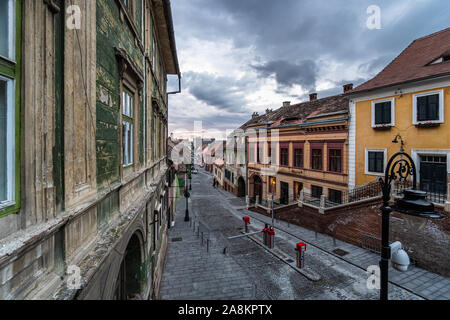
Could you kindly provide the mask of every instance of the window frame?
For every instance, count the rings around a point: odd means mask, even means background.
[[[334,173],[342,173],[343,171],[344,160],[343,149],[342,147],[336,147],[332,146],[334,147],[329,147],[327,151],[328,155],[328,171]],[[339,170],[332,170],[331,166],[332,164],[332,158],[331,151],[339,151],[341,155],[337,156],[333,156],[333,159],[339,159]]]
[[[290,144],[286,142],[281,142],[283,143],[279,143],[279,163],[281,167],[289,167],[289,154]],[[283,150],[287,150],[287,152],[283,153]],[[284,163],[283,160],[286,160]]]
[[[304,189],[304,184],[303,182],[295,181],[294,180],[293,187],[294,200],[298,200],[300,199],[300,191],[301,193]],[[299,191],[297,194],[296,191],[296,187],[299,186]]]
[[[269,182],[268,191],[271,195],[273,193],[276,197],[277,189],[277,181],[276,177],[271,176],[270,175],[268,180]],[[275,185],[274,188],[276,189],[272,190],[272,187],[273,189],[272,185],[272,181],[275,181]]]
[[[323,148],[314,147],[312,148],[311,149],[311,164],[310,166],[312,170],[323,171],[323,167],[324,155]],[[318,156],[316,155],[314,155],[314,151],[319,151],[321,152],[320,157],[320,168],[314,168],[314,158]]]
[[[121,111],[122,133],[122,167],[126,169],[134,166],[135,156],[134,158],[135,142],[134,136],[135,122],[135,94],[127,87],[123,85],[122,92],[122,97],[121,101],[122,101]],[[124,138],[124,133],[125,135],[124,129],[125,123],[131,125],[130,131],[131,135],[131,149],[129,150],[130,154],[128,156],[129,159],[132,159],[129,162],[125,163],[125,146],[126,142]],[[124,107],[125,98],[125,94],[131,98],[131,102],[130,111],[131,115],[125,114]]]
[[[21,157],[21,90],[21,64],[22,54],[21,50],[22,32],[22,6],[21,1],[17,1],[13,0],[13,7],[12,11],[13,17],[11,24],[13,29],[10,32],[14,38],[14,42],[9,50],[13,50],[13,56],[8,57],[0,56],[0,76],[11,83],[11,88],[7,88],[11,91],[8,98],[11,104],[12,112],[8,114],[11,127],[8,131],[9,137],[11,143],[10,154],[10,168],[14,169],[6,173],[10,178],[10,185],[7,190],[10,199],[5,200],[0,206],[0,218],[4,217],[10,214],[17,213],[21,207],[20,167]]]
[[[444,89],[439,89],[441,90],[437,90],[425,92],[414,94],[412,98],[413,100],[413,125],[428,124],[428,123],[435,124],[439,124],[444,123],[445,116],[444,112],[445,108],[444,102],[445,104],[444,97]],[[439,119],[435,120],[418,120],[418,104],[417,102],[418,98],[427,96],[431,96],[432,95],[439,95],[439,109],[438,107],[439,115]]]
[[[365,149],[365,173],[366,175],[383,176],[385,175],[385,172],[387,164],[387,149]],[[383,161],[383,172],[375,172],[369,171],[369,152],[377,152],[382,153],[384,154]]]
[[[376,128],[391,127],[395,126],[395,98],[388,98],[386,99],[372,101],[371,106],[371,124],[372,128]],[[376,105],[378,104],[385,103],[390,101],[391,105],[391,121],[390,123],[376,124]]]

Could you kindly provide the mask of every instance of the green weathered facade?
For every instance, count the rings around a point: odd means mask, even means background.
[[[17,4],[17,35],[24,35],[24,40],[17,36],[20,60],[17,64],[23,71],[14,76],[22,82],[16,94],[24,100],[17,99],[17,138],[16,144],[18,167],[15,173],[18,179],[16,202],[10,207],[0,208],[0,299],[141,299],[156,298],[167,244],[167,230],[173,220],[173,203],[169,196],[173,177],[168,164],[166,143],[167,131],[167,99],[166,86],[168,74],[180,75],[173,32],[170,2],[165,0],[9,0]],[[69,28],[69,21],[76,15],[78,7],[81,20],[79,28]],[[71,275],[79,275],[80,282],[73,283]],[[6,63],[0,56],[0,66]]]

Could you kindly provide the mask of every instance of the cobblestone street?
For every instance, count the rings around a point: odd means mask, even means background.
[[[269,250],[261,245],[262,239],[260,235],[229,240],[230,237],[242,234],[244,228],[242,217],[247,215],[251,216],[250,232],[260,231],[270,219],[244,209],[245,202],[222,190],[213,188],[211,176],[200,169],[199,175],[193,175],[191,197],[189,204],[190,222],[185,222],[185,197],[178,202],[176,224],[169,232],[169,244],[160,293],[160,300],[221,300],[241,299],[272,300],[307,300],[378,299],[378,290],[369,290],[366,285],[368,276],[364,268],[353,261],[340,258],[317,245],[308,245],[306,256],[306,267],[303,272],[295,267],[295,244],[301,240],[296,236],[301,228],[276,222],[277,234],[274,250]],[[390,282],[390,299],[406,300],[428,298],[405,287]],[[368,265],[378,263],[378,257],[370,253],[363,257],[364,250],[358,248],[354,255],[359,256]],[[436,288],[444,298],[448,291],[448,283],[442,280],[449,280],[441,276],[442,288]],[[349,251],[356,247],[338,241],[333,247]],[[316,241],[334,242],[323,235],[318,235]],[[391,278],[400,276],[391,271]]]

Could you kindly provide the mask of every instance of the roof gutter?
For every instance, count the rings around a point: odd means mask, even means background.
[[[349,117],[345,117],[343,118],[333,119],[318,121],[310,122],[302,124],[294,124],[284,125],[273,127],[266,127],[256,128],[253,130],[262,129],[269,129],[267,130],[286,128],[302,128],[320,124],[328,124],[339,123],[347,121],[351,118]]]
[[[177,74],[180,79],[181,75],[177,54],[177,53],[174,30],[173,25],[172,11],[171,8],[170,0],[163,0],[163,4],[165,17],[167,25],[170,43],[173,58]]]

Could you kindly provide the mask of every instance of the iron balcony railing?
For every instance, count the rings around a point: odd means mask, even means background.
[[[438,204],[443,204],[447,201],[448,197],[446,190],[443,190],[443,188],[438,188],[432,185],[422,191],[427,191],[427,197],[426,199],[431,202]],[[410,181],[396,181],[395,183],[394,181],[393,191],[394,195],[399,196],[399,197],[403,195],[403,190],[412,188],[412,182]]]

